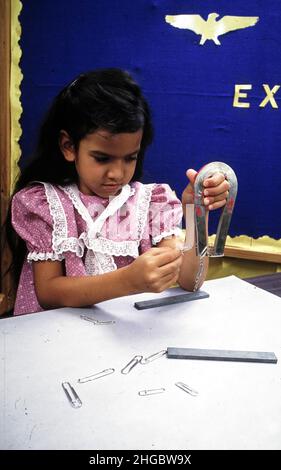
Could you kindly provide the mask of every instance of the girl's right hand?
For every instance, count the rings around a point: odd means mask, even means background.
[[[155,247],[141,255],[127,267],[128,279],[133,293],[152,292],[159,293],[170,287],[177,282],[182,261],[182,254],[180,250],[168,247]]]

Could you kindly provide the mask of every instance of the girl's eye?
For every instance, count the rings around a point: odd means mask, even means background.
[[[133,155],[126,158],[127,163],[128,162],[136,161],[138,156],[139,155]]]
[[[103,164],[103,163],[105,164],[109,162],[110,162],[110,157],[94,155],[93,156],[96,162]],[[136,154],[137,155],[132,155],[125,158],[125,162],[129,163],[137,160],[138,155]]]
[[[96,161],[96,162],[101,163],[106,163],[110,160],[109,159],[108,157],[100,157],[96,156],[94,157]]]

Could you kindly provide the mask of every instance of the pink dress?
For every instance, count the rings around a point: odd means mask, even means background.
[[[108,272],[129,264],[138,256],[146,251],[162,239],[179,233],[182,216],[182,208],[181,203],[167,184],[145,184],[134,182],[124,186],[116,197],[103,199],[97,196],[83,195],[75,184],[63,187],[52,185],[48,183],[37,183],[18,192],[14,197],[12,203],[12,223],[19,236],[26,242],[27,254],[22,270],[18,287],[14,315],[43,311],[35,294],[32,262],[40,260],[58,260],[64,262],[66,276],[75,276],[96,275]]]

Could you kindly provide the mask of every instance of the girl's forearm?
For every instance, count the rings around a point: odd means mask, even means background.
[[[189,291],[193,291],[195,287],[199,288],[203,283],[205,279],[207,274],[209,261],[207,255],[202,259],[203,265],[201,272],[200,258],[196,254],[194,246],[192,249],[184,252],[183,257],[180,273],[178,281],[179,285],[184,289]],[[196,286],[196,282],[198,274],[200,274],[200,278],[198,279],[198,283]]]
[[[208,269],[209,263],[208,255],[202,259],[203,266],[201,268],[200,257],[196,255],[195,244],[195,239],[194,212],[194,208],[193,204],[185,206],[183,204],[183,211],[186,222],[186,226],[190,229],[190,233],[186,233],[186,239],[189,245],[193,245],[191,249],[184,252],[183,259],[178,282],[180,286],[184,289],[189,291],[193,291],[195,287],[199,289],[203,283],[206,277]],[[208,240],[208,218],[209,213],[207,211],[205,220],[206,224],[206,240]],[[199,279],[197,280],[198,275]]]
[[[99,275],[91,276],[72,277],[62,276],[57,276],[48,280],[43,287],[37,288],[36,292],[39,302],[43,308],[66,307],[82,307],[92,305],[107,300],[135,293],[132,286],[127,266],[119,269],[115,271]]]

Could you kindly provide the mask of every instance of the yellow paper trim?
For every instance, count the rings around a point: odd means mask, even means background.
[[[242,279],[246,278],[259,276],[277,273],[281,271],[281,264],[267,262],[250,260],[238,258],[233,258],[224,257],[220,258],[209,258],[209,267],[206,280],[214,279],[234,275]]]
[[[10,191],[12,192],[16,180],[19,173],[19,169],[18,162],[21,155],[21,150],[19,145],[19,141],[22,131],[20,123],[20,119],[22,112],[22,107],[20,99],[21,95],[20,87],[23,76],[19,63],[22,53],[19,43],[21,35],[21,26],[18,18],[22,8],[22,2],[19,0],[11,0],[11,59],[10,82],[10,94],[11,116],[11,168]]]
[[[228,236],[226,242],[226,247],[234,247],[243,249],[255,252],[260,252],[274,254],[281,254],[281,239],[277,240],[267,236],[263,236],[257,239],[244,235],[233,237]],[[215,239],[215,235],[209,236],[209,242],[213,243]]]

